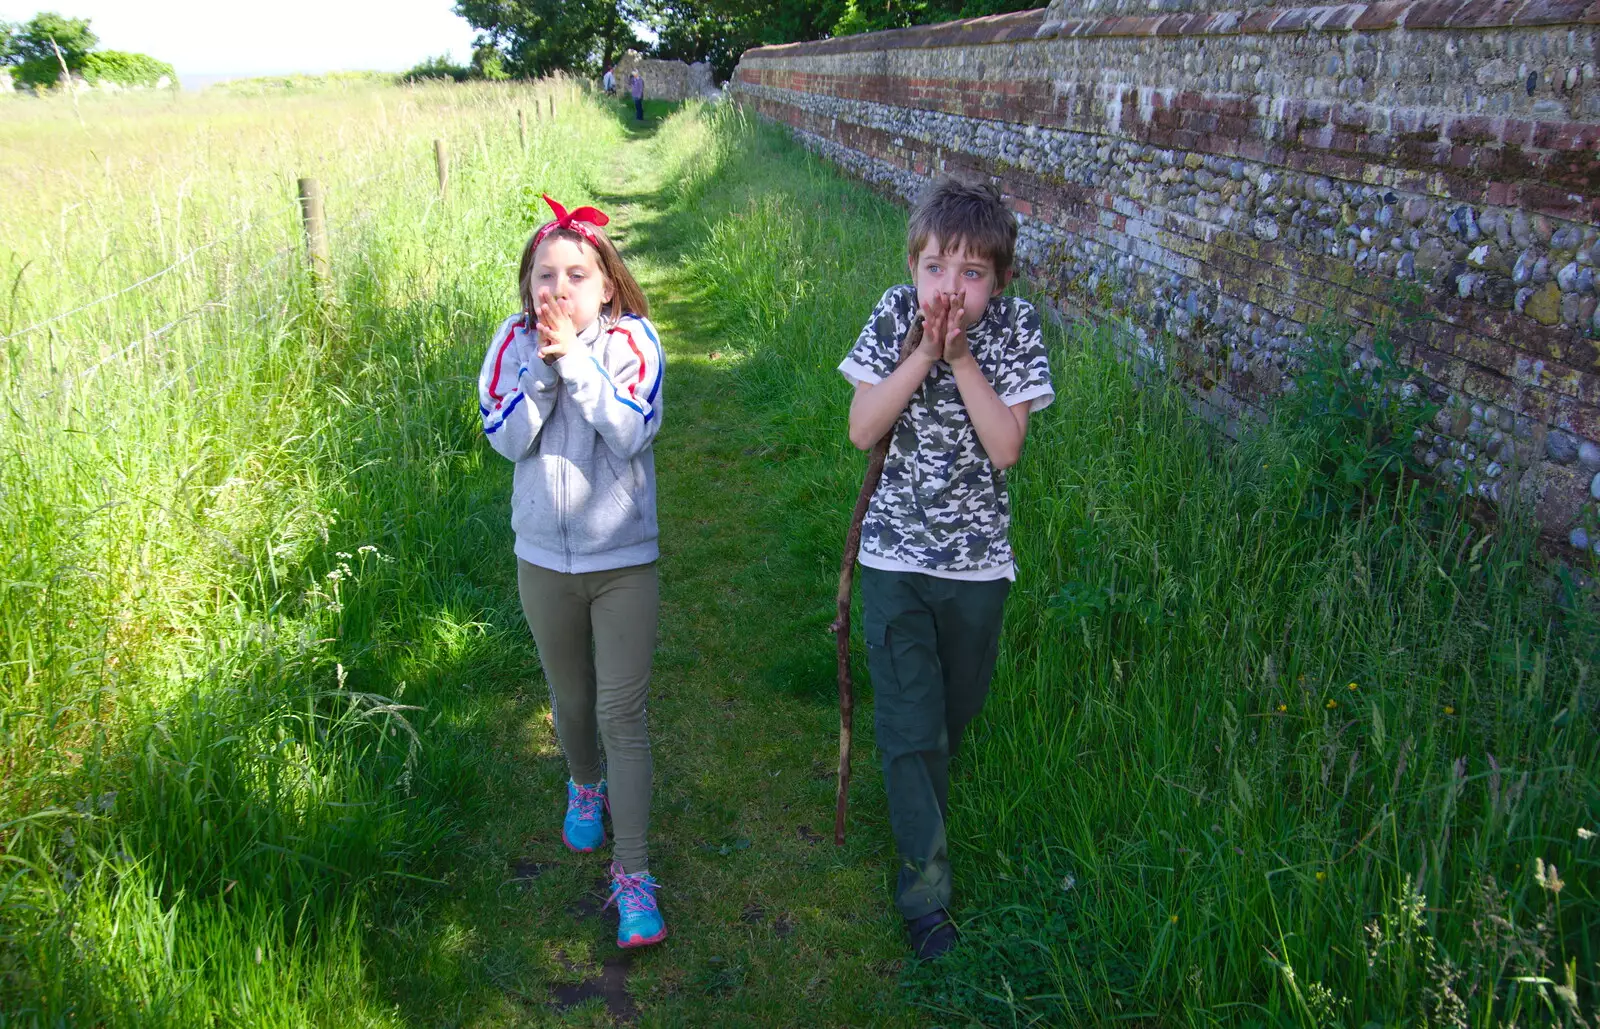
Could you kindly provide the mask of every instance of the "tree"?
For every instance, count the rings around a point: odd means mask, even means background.
[[[744,50],[754,46],[826,38],[847,9],[845,0],[657,0],[648,20],[659,36],[655,56],[688,61],[709,61],[718,80],[728,79]]]
[[[744,50],[755,47],[1042,7],[1043,0],[456,0],[456,11],[480,31],[479,45],[496,45],[505,56],[508,72],[531,77],[558,70],[588,74],[612,64],[627,48],[639,46],[634,26],[647,25],[658,35],[652,54],[663,59],[710,62],[719,81],[729,77]]]
[[[17,26],[11,23],[0,21],[0,66],[12,64],[15,54],[17,34],[19,30]]]
[[[833,35],[838,36],[918,25],[932,24],[951,20],[1027,10],[1044,5],[1037,0],[848,0],[846,9],[833,27]]]
[[[534,77],[558,71],[589,75],[614,62],[628,48],[641,46],[632,27],[643,19],[643,0],[456,0],[455,12],[479,30],[478,46],[494,46],[504,57],[505,70],[514,75]]]
[[[69,18],[54,12],[41,12],[20,28],[15,38],[15,63],[26,63],[30,61],[57,61],[56,51],[58,47],[68,67],[74,69],[80,66],[83,59],[99,42],[98,37],[90,28],[90,20]]]

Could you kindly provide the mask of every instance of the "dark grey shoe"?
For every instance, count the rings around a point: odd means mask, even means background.
[[[913,956],[918,960],[933,960],[950,951],[958,942],[956,927],[945,910],[941,909],[915,919],[906,919],[906,926]]]

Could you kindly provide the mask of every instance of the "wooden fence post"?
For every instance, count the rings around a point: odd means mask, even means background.
[[[441,197],[446,196],[448,180],[449,163],[447,144],[444,139],[435,139],[434,146],[438,187]]]
[[[519,108],[517,112],[519,139],[521,151],[525,155],[527,151],[527,131],[526,116],[524,110]]]
[[[331,291],[331,253],[327,233],[322,188],[318,179],[312,178],[298,178],[299,199],[301,204],[309,267],[320,299],[326,299]]]
[[[555,119],[556,111],[556,107],[554,93],[552,92],[548,95],[550,117],[552,121]]]

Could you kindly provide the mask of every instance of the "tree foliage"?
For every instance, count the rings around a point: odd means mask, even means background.
[[[479,30],[479,46],[492,45],[503,58],[503,70],[511,75],[534,77],[558,71],[589,75],[613,63],[629,48],[645,49],[634,32],[634,26],[647,23],[645,0],[456,0],[455,12]]]
[[[447,79],[457,82],[467,81],[471,77],[472,71],[470,67],[452,62],[448,53],[425,59],[400,76],[400,82],[413,83],[429,80],[442,80]]]
[[[832,36],[937,23],[951,20],[1028,10],[1047,5],[1041,0],[847,0],[847,9],[833,27]]]
[[[629,47],[645,48],[637,39],[635,27],[649,27],[658,38],[650,53],[658,58],[710,62],[719,81],[730,76],[741,54],[748,48],[1031,9],[1045,4],[1046,0],[457,0],[456,11],[481,32],[480,41],[496,45],[506,56],[506,70],[514,75],[535,76],[558,70],[590,75],[614,62]]]
[[[82,57],[79,69],[85,80],[91,84],[109,82],[126,87],[156,87],[164,77],[170,83],[177,83],[177,77],[173,66],[144,54],[112,50],[90,51]]]
[[[489,81],[502,81],[510,78],[510,74],[505,68],[505,61],[498,49],[492,45],[479,45],[474,52],[472,60],[471,77]]]
[[[98,36],[91,30],[89,20],[64,17],[56,12],[41,12],[29,21],[17,28],[12,46],[12,63],[22,64],[31,61],[57,61],[56,48],[60,49],[62,57],[70,69],[77,69],[84,58],[99,43]]]
[[[754,46],[823,38],[833,34],[833,27],[845,13],[847,0],[674,0],[660,0],[650,13],[649,23],[659,36],[654,55],[667,59],[710,62],[718,80],[729,78],[743,51]]]
[[[26,23],[18,24],[0,23],[0,65],[15,65],[14,77],[21,85],[48,89],[60,80],[62,63],[71,72],[92,84],[109,83],[127,87],[154,86],[164,77],[175,84],[178,78],[171,65],[143,54],[111,50],[96,50],[99,40],[88,19],[70,18],[54,12],[41,12]]]

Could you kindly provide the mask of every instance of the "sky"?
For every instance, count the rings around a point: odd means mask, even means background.
[[[102,48],[142,52],[172,64],[182,79],[186,75],[222,76],[342,70],[405,70],[424,58],[449,52],[461,63],[469,59],[474,33],[470,25],[453,13],[453,0],[26,0],[0,0],[0,21],[22,22],[41,10],[53,10],[70,17],[89,18]]]

